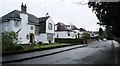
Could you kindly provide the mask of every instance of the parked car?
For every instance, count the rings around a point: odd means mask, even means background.
[[[107,39],[105,38],[103,38],[103,41],[107,41]]]

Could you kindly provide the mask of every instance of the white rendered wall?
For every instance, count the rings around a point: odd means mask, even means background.
[[[21,13],[20,15],[21,21],[21,31],[19,33],[19,38],[21,42],[21,44],[28,44],[30,40],[31,39],[27,39],[26,35],[27,37],[27,34],[33,33],[34,35],[35,27],[34,25],[30,25],[26,24],[28,23],[28,15],[26,14]],[[33,30],[30,29],[31,26],[33,26]],[[16,30],[15,28],[14,30]]]
[[[45,43],[49,43],[49,41],[47,39],[47,34],[45,33],[43,33],[36,37],[37,39],[36,38],[37,43],[40,42]],[[53,41],[50,42],[53,43],[54,43],[54,35],[53,37]]]
[[[41,33],[37,39],[37,43],[40,42],[44,43],[48,43],[47,38],[47,34],[43,34],[45,33],[42,34]]]
[[[54,30],[54,23],[51,17],[49,17],[46,22],[46,33],[55,33]],[[51,23],[52,25],[52,30],[49,30],[48,28],[48,24]]]
[[[0,23],[0,33],[4,32],[5,31],[13,31],[13,24],[14,20],[11,20],[7,22]]]
[[[53,41],[50,42],[53,43],[54,43],[54,35],[55,37],[54,33],[55,35],[54,28],[54,23],[51,17],[49,17],[46,22],[46,33],[42,33],[38,36],[40,37],[36,37],[37,39],[37,43],[40,42],[45,43],[49,43],[49,41],[47,39],[47,33],[53,34]],[[52,30],[49,30],[48,28],[48,24],[51,23],[52,25]]]
[[[66,31],[59,31],[55,32],[55,38],[57,38],[57,34],[58,34],[58,38],[75,38],[74,35],[74,33],[72,32],[70,32],[70,36],[68,36],[68,32]]]
[[[74,33],[75,36],[76,34],[78,39],[78,34],[79,32],[79,38],[83,37],[82,36],[82,33],[84,33],[79,31],[79,30],[72,30],[76,32],[77,33]]]
[[[22,25],[21,23],[23,22],[19,21],[17,22],[19,22],[19,26],[17,27],[14,26],[14,22],[12,23],[13,27],[13,31],[17,32],[21,29]]]

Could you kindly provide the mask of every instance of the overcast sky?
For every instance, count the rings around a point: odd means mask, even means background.
[[[93,12],[92,14],[92,9],[87,7],[89,6],[87,5],[81,5],[75,4],[76,2],[81,1],[83,2],[81,3],[86,3],[87,1],[88,0],[83,1],[85,0],[0,0],[1,4],[0,5],[1,6],[3,7],[0,7],[0,17],[16,9],[17,10],[21,10],[21,6],[22,2],[27,5],[27,12],[32,14],[38,17],[42,17],[46,15],[45,14],[48,12],[49,14],[52,18],[55,23],[62,22],[65,24],[70,24],[70,23],[77,26],[79,28],[85,28],[86,30],[95,31],[98,29],[99,29],[100,26],[95,23],[99,22],[97,18]]]

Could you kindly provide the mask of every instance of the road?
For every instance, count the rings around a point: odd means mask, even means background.
[[[117,64],[117,61],[116,58],[119,57],[115,55],[116,51],[115,53],[114,49],[115,51],[114,44],[119,44],[114,41],[113,42],[109,40],[110,41],[104,41],[106,42],[100,41],[93,44],[88,44],[88,46],[80,48],[75,49],[68,51],[63,52],[51,55],[37,58],[26,60],[18,62],[13,62],[8,64]]]

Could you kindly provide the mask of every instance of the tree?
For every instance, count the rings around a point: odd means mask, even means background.
[[[99,38],[102,39],[103,39],[103,34],[104,32],[102,28],[100,26],[99,31]]]
[[[113,37],[112,28],[110,26],[106,26],[105,32],[107,40],[108,39],[113,39],[114,35]]]
[[[18,45],[17,44],[18,40],[17,35],[15,32],[11,31],[12,32],[3,32],[2,35],[2,50],[5,51],[9,51],[7,50],[11,51],[10,50],[22,49],[22,47]]]
[[[85,41],[85,43],[87,43],[87,39],[90,38],[90,34],[86,33],[83,33],[81,39],[82,37]]]
[[[102,28],[100,26],[99,31],[99,35],[103,35],[103,31],[104,32]]]
[[[96,15],[100,22],[97,24],[110,26],[112,27],[112,32],[114,36],[119,38],[120,36],[119,31],[120,33],[120,21],[119,23],[120,19],[120,2],[89,2],[88,4],[89,8],[92,8],[92,11],[95,12]]]

